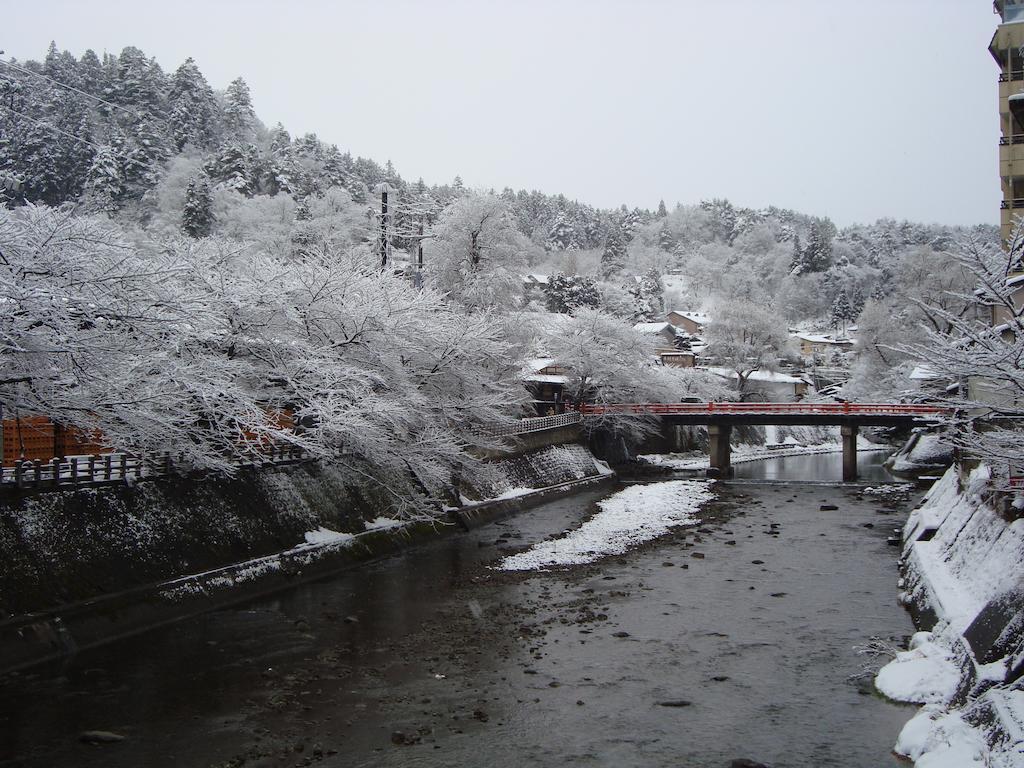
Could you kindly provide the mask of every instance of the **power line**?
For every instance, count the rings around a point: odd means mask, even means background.
[[[0,63],[15,70],[44,79],[58,86],[86,97],[94,100],[109,107],[120,110],[138,119],[142,119],[148,115],[133,110],[106,100],[75,87],[59,81],[46,75],[28,69],[4,60],[0,58]],[[157,114],[156,119],[166,123],[168,118],[163,115]],[[153,117],[151,112],[148,116]]]
[[[4,104],[0,105],[14,114],[26,119],[41,127],[46,128],[81,143],[92,147],[98,150],[105,149],[104,145],[100,145],[65,131],[47,122],[35,118],[12,108]],[[151,166],[141,161],[128,157],[120,157],[119,160],[126,164],[134,164],[145,169],[150,170]]]

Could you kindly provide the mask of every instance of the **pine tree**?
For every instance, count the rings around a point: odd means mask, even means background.
[[[112,76],[107,79],[110,83],[106,97],[110,100],[123,105],[142,115],[163,117],[165,113],[166,105],[167,77],[156,62],[147,58],[141,50],[132,46],[123,49],[120,55],[116,60],[112,57],[106,61],[112,69]],[[109,108],[100,110],[109,115]]]
[[[572,249],[575,233],[572,226],[567,219],[564,213],[559,213],[549,231],[545,243],[545,248],[550,251],[560,251]]]
[[[826,220],[819,220],[812,225],[808,244],[804,256],[805,272],[825,272],[832,264],[832,241],[834,226]]]
[[[660,219],[667,217],[668,213],[666,205],[663,199],[659,201],[656,217]]]
[[[212,196],[208,179],[204,176],[190,178],[186,191],[182,219],[182,230],[188,235],[195,238],[205,237],[210,234],[214,221],[212,206]]]
[[[626,246],[619,228],[614,226],[608,233],[601,259],[602,276],[607,279],[624,269],[626,257]]]
[[[651,268],[644,273],[639,284],[641,292],[651,303],[659,315],[664,311],[664,285],[662,282],[660,273],[655,268]]]
[[[221,144],[216,156],[203,167],[212,181],[250,197],[257,192],[257,181],[258,150],[254,145],[237,142]]]
[[[79,79],[82,90],[94,95],[102,94],[106,85],[103,68],[97,54],[91,49],[87,49],[82,56],[79,63]]]
[[[90,167],[85,185],[85,195],[86,205],[89,209],[110,214],[118,210],[124,191],[124,179],[119,159],[113,147],[104,144],[97,152]]]
[[[239,77],[230,83],[224,94],[224,124],[226,132],[230,137],[241,140],[251,139],[257,120],[252,106],[249,88],[243,78]]]
[[[729,200],[716,198],[709,201],[701,201],[700,207],[711,215],[711,222],[715,238],[727,244],[731,244],[738,233],[737,226],[737,212]]]
[[[667,225],[663,222],[660,226],[658,233],[658,247],[666,252],[673,253],[678,246],[678,240],[676,236]]]
[[[192,58],[188,58],[175,72],[172,78],[168,96],[170,111],[169,121],[176,146],[180,152],[188,143],[200,148],[209,148],[215,144],[218,130],[217,121],[218,106],[212,90]]]
[[[593,278],[577,275],[567,275],[563,273],[557,273],[549,277],[548,283],[544,287],[546,309],[552,312],[567,313],[580,306],[598,307],[600,300],[600,294]]]
[[[806,253],[801,243],[799,235],[795,233],[793,237],[793,246],[790,264],[790,274],[795,275],[800,275],[808,272],[806,257]]]
[[[846,331],[846,323],[852,320],[856,317],[854,310],[846,291],[839,291],[832,306],[830,316],[832,324],[837,330],[842,329],[840,334],[845,335]]]

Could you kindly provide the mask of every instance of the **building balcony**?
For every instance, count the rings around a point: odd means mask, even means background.
[[[1016,198],[1008,200],[1003,200],[1000,204],[1000,208],[1003,210],[1011,210],[1024,209],[1024,198]]]
[[[999,141],[999,169],[1000,177],[1006,180],[1013,179],[1018,180],[1024,176],[1024,134],[1014,134],[1014,135],[1001,137]],[[1024,185],[1020,185],[1021,190],[1024,191]]]
[[[1024,2],[1021,0],[994,0],[993,5],[994,12],[1001,16],[1002,23],[1006,24],[1024,21]]]

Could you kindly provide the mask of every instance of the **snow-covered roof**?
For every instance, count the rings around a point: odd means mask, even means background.
[[[555,358],[535,358],[524,361],[524,369],[535,372],[554,365],[556,362]]]
[[[668,313],[678,315],[700,325],[705,325],[711,322],[712,320],[711,316],[707,313],[695,311],[673,309]]]
[[[542,274],[532,273],[524,276],[523,277],[524,282],[532,282],[543,285],[549,284],[549,276]]]
[[[799,333],[791,334],[801,340],[811,343],[839,345],[847,346],[853,344],[852,340],[843,338],[837,339],[827,335],[808,333]]]
[[[638,323],[633,326],[636,331],[647,334],[657,334],[661,333],[667,329],[672,330],[673,328],[669,322],[656,322],[654,323]]]
[[[568,384],[571,378],[565,375],[530,373],[522,377],[523,381],[538,383]]]
[[[784,374],[780,372],[774,372],[758,370],[751,373],[747,378],[752,381],[761,381],[775,383],[786,383],[790,384],[807,383],[805,379]],[[719,367],[709,367],[705,369],[721,377],[734,379],[738,378],[738,374],[731,369]]]

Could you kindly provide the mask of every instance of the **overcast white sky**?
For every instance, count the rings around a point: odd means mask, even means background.
[[[773,204],[831,218],[841,225],[887,216],[942,224],[998,221],[997,69],[986,49],[997,22],[989,0],[627,0],[314,2],[251,0],[149,2],[9,0],[3,4],[0,49],[19,59],[42,59],[51,39],[78,56],[87,48],[115,53],[128,44],[138,46],[170,72],[191,55],[217,90],[241,74],[250,85],[256,111],[267,125],[280,121],[295,135],[310,131],[354,154],[394,163],[405,178],[444,183],[459,173],[470,187],[538,188],[602,206],[690,203],[714,196],[755,207]]]

